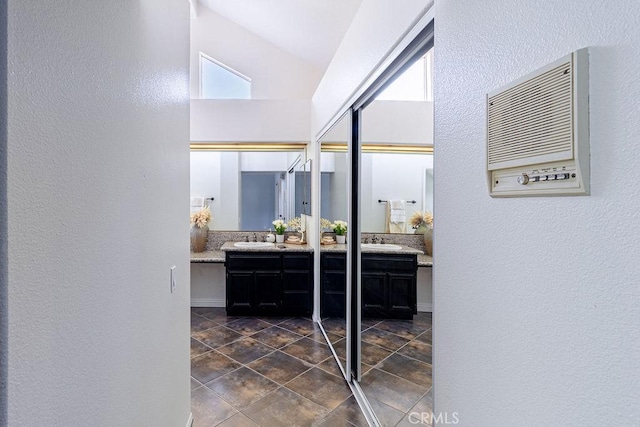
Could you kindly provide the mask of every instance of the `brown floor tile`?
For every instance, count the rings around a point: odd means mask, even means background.
[[[278,325],[280,327],[296,333],[300,335],[307,335],[315,331],[317,328],[313,321],[309,319],[305,318],[293,318],[283,322]]]
[[[428,364],[395,353],[383,361],[377,368],[390,373],[410,381],[418,385],[426,387],[431,387],[432,383],[432,366]]]
[[[212,351],[202,355],[191,359],[191,375],[198,381],[204,384],[216,378],[239,368],[241,365],[216,351]]]
[[[371,366],[375,366],[391,354],[392,352],[372,344],[363,341],[361,344],[361,361],[366,364]]]
[[[221,307],[199,307],[191,309],[192,313],[195,313],[201,316],[214,321],[220,324],[225,324],[241,318],[243,316],[227,316],[225,308]]]
[[[310,426],[326,416],[329,411],[321,406],[308,400],[286,388],[282,387],[277,390],[264,397],[245,410],[244,413],[253,420],[262,426],[285,426],[289,427],[298,426]]]
[[[238,413],[217,426],[218,427],[261,427],[253,421],[242,413]]]
[[[244,336],[223,326],[222,326],[216,328],[192,334],[192,337],[205,344],[215,349],[216,348],[223,346],[242,338]]]
[[[354,427],[354,425],[346,420],[334,414],[330,414],[330,415],[321,420],[320,422],[314,425],[314,427]]]
[[[268,323],[272,325],[277,325],[287,320],[291,319],[291,317],[259,317],[255,318]]]
[[[402,412],[408,412],[426,392],[429,388],[417,385],[409,381],[395,376],[386,372],[373,368],[367,375],[363,376],[360,385],[363,390],[365,395],[369,398],[377,400]]]
[[[330,413],[332,416],[336,416],[340,418],[348,421],[354,425],[360,427],[369,427],[365,417],[362,412],[354,396],[350,396],[349,398],[342,403]]]
[[[243,335],[248,336],[252,335],[264,329],[271,327],[273,325],[254,318],[242,318],[226,324],[226,327],[235,331]]]
[[[192,377],[191,378],[191,390],[192,390],[201,386],[203,385]]]
[[[242,368],[227,374],[205,384],[205,385],[230,404],[237,409],[242,410],[258,400],[262,397],[278,388],[279,385],[259,374],[243,366]]]
[[[380,422],[381,426],[395,426],[405,415],[405,413],[383,403],[371,398],[367,397],[373,411]]]
[[[382,330],[386,331],[410,340],[415,339],[419,335],[424,332],[424,329],[420,327],[414,327],[411,322],[394,320],[386,320],[381,322],[376,325],[376,328]]]
[[[316,366],[340,378],[344,378],[341,370],[338,364],[333,356],[331,356],[321,363]],[[340,362],[343,363],[345,362]]]
[[[205,353],[212,350],[210,347],[192,338],[191,337],[190,353],[190,357],[194,357]]]
[[[218,348],[217,351],[241,363],[246,364],[262,357],[274,351],[274,349],[251,338],[246,337],[223,347]]]
[[[378,319],[370,319],[364,318],[366,319],[361,319],[361,326],[365,328],[365,329],[371,327],[378,325],[382,320]]]
[[[212,391],[205,387],[201,387],[191,392],[191,408],[194,420],[193,427],[209,427],[218,425],[221,422],[238,413],[233,407],[220,398]]]
[[[341,336],[342,337],[346,337],[346,319],[338,318],[329,318],[322,321],[322,326],[326,332]]]
[[[287,388],[330,410],[334,409],[343,402],[351,395],[351,391],[344,380],[318,368],[313,368],[286,384]]]
[[[373,327],[361,333],[361,339],[366,342],[385,348],[389,350],[394,351],[406,344],[409,340],[396,335],[389,332],[385,331]]]
[[[276,351],[249,364],[248,366],[266,377],[280,384],[284,384],[306,371],[311,367],[298,359],[279,351]]]
[[[276,326],[272,326],[253,335],[251,337],[274,348],[281,348],[302,338],[302,336],[288,330]]]
[[[346,359],[346,348],[347,340],[343,338],[343,339],[340,340],[334,343],[332,343],[332,346],[337,355],[341,358]]]
[[[192,312],[191,315],[191,333],[199,332],[208,329],[219,326],[218,323]]]
[[[432,346],[419,341],[414,340],[410,342],[400,349],[398,353],[421,361],[428,364],[432,364]]]
[[[307,336],[309,338],[322,343],[326,343],[326,341],[325,337],[320,329],[317,329],[312,333]],[[344,338],[340,336],[329,332],[324,331],[327,333],[327,336],[332,343],[340,340]]]
[[[327,345],[307,338],[303,338],[281,349],[284,352],[292,356],[314,365],[320,363],[328,357],[332,355]]]
[[[432,345],[432,329],[430,329],[428,330],[417,337],[416,336],[416,340],[420,341],[427,344]]]
[[[432,425],[432,416],[433,408],[432,393],[431,390],[421,398],[418,402],[409,412],[397,426],[404,427],[422,425]]]

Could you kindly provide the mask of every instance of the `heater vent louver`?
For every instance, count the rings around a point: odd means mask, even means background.
[[[489,170],[520,165],[531,164],[530,157],[539,157],[540,161],[569,159],[573,157],[571,64],[567,62],[536,77],[494,96],[489,98],[488,115],[488,158]]]
[[[588,88],[588,58],[586,49],[580,49],[510,84],[487,95],[487,171],[489,175],[490,195],[497,196],[588,194],[589,181]]]

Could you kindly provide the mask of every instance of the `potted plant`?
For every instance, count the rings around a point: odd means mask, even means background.
[[[283,243],[284,241],[284,235],[285,231],[288,226],[288,224],[281,219],[277,219],[272,222],[274,226],[276,233],[276,242],[279,243]]]
[[[345,233],[346,235],[347,227],[347,223],[344,221],[340,220],[336,220],[330,227],[336,234],[336,240],[338,244],[345,244],[346,240]]]
[[[209,229],[208,224],[212,219],[210,208],[208,206],[196,212],[190,214],[190,219],[191,229],[190,233],[191,245],[191,251],[196,252],[203,252],[206,247]]]
[[[415,231],[414,230],[414,234],[423,234],[425,249],[427,255],[432,256],[433,252],[433,214],[429,211],[421,212],[423,211],[416,211],[411,217],[409,221]]]

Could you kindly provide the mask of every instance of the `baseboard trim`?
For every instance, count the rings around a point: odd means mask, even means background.
[[[227,302],[223,299],[200,298],[199,298],[191,298],[191,307],[225,307]]]
[[[418,303],[417,306],[417,311],[420,312],[433,312],[433,307],[431,303]]]
[[[190,412],[188,420],[186,424],[186,427],[192,427],[194,419],[193,418],[193,414],[191,413]]]

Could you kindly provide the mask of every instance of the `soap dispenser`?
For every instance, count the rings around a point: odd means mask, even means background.
[[[271,243],[275,242],[275,236],[271,231],[271,229],[269,229],[269,232],[266,237],[266,242],[270,242]]]

